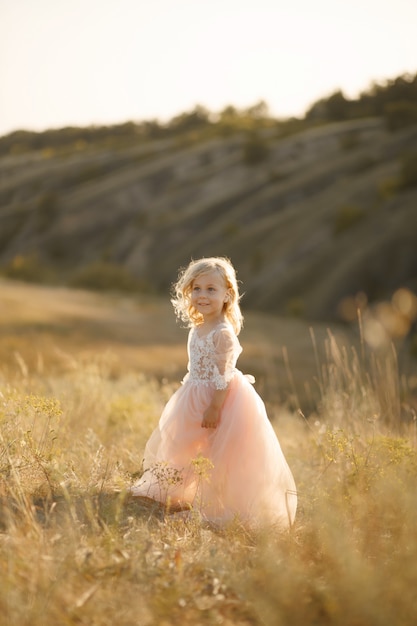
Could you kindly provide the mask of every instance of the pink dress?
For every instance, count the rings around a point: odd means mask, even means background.
[[[275,523],[284,528],[290,526],[294,520],[297,503],[296,489],[293,477],[267,415],[263,402],[252,386],[253,379],[236,369],[236,361],[242,349],[231,325],[223,321],[204,337],[199,337],[198,328],[191,329],[188,340],[188,372],[179,388],[165,406],[158,425],[147,442],[144,457],[144,475],[131,489],[133,496],[146,496],[168,505],[187,504],[198,510],[204,519],[221,524],[237,518],[249,525]],[[220,421],[216,429],[206,429],[201,426],[204,411],[209,406],[214,389],[225,389],[228,385],[228,392],[221,411]]]

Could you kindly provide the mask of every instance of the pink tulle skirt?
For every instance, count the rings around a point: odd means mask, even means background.
[[[134,496],[145,496],[170,506],[187,505],[199,511],[204,519],[221,525],[236,518],[249,525],[272,523],[284,528],[290,526],[294,520],[297,503],[296,489],[293,477],[266,412],[264,404],[247,377],[238,371],[229,385],[229,390],[222,409],[220,422],[216,429],[205,429],[201,427],[203,413],[210,403],[212,392],[210,386],[187,381],[175,392],[165,407],[157,427],[152,434],[145,448],[143,477],[130,489]]]

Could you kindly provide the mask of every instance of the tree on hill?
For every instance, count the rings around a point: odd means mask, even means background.
[[[415,76],[405,75],[389,80],[382,84],[374,83],[356,99],[347,99],[341,90],[337,90],[328,97],[320,99],[311,106],[305,116],[306,120],[315,121],[340,121],[349,119],[373,116],[387,117],[388,128],[393,130],[416,122],[417,112],[417,73]]]
[[[273,126],[278,121],[271,118],[266,102],[261,100],[252,106],[240,110],[230,105],[216,115],[212,113],[203,106],[197,105],[192,111],[179,114],[165,124],[155,120],[137,122],[129,121],[121,124],[109,126],[69,127],[38,132],[23,130],[16,131],[0,138],[0,156],[23,153],[40,150],[49,150],[57,153],[83,150],[87,148],[100,149],[115,149],[135,145],[139,142],[171,137],[192,132],[204,138],[208,137],[205,129],[210,128],[219,136],[228,136],[235,133],[254,132]],[[340,89],[314,103],[306,113],[304,120],[307,124],[318,121],[331,122],[373,116],[385,116],[389,130],[394,130],[416,123],[417,115],[417,74],[413,76],[406,74],[380,84],[374,83],[356,99],[347,99]],[[294,124],[288,119],[288,128]]]
[[[208,109],[198,104],[190,113],[183,113],[173,118],[167,125],[167,129],[176,133],[186,132],[196,130],[198,130],[211,124],[210,113]]]

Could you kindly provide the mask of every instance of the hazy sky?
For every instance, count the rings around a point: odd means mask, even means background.
[[[275,116],[301,115],[310,104],[340,87],[347,96],[355,96],[374,80],[380,81],[406,72],[417,73],[417,0],[47,0],[0,0],[0,135],[21,128],[37,130],[68,125],[110,124],[129,120],[168,119],[201,103],[213,111],[219,111],[229,104],[239,107],[249,106],[263,98]]]

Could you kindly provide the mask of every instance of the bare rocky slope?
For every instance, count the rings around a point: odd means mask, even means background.
[[[192,256],[225,255],[231,258],[244,285],[246,307],[301,314],[313,319],[337,318],[340,300],[363,290],[371,298],[386,297],[400,285],[417,290],[417,186],[400,185],[403,160],[417,149],[417,125],[393,133],[386,130],[383,119],[371,118],[319,126],[282,138],[276,129],[266,130],[261,142],[269,149],[266,157],[255,165],[248,165],[243,158],[245,135],[196,141],[158,140],[119,150],[82,150],[64,155],[42,152],[3,157],[0,161],[0,263],[4,267],[18,257],[34,257],[67,277],[98,259],[124,266],[149,290],[166,290],[176,277],[178,267],[185,265]]]

